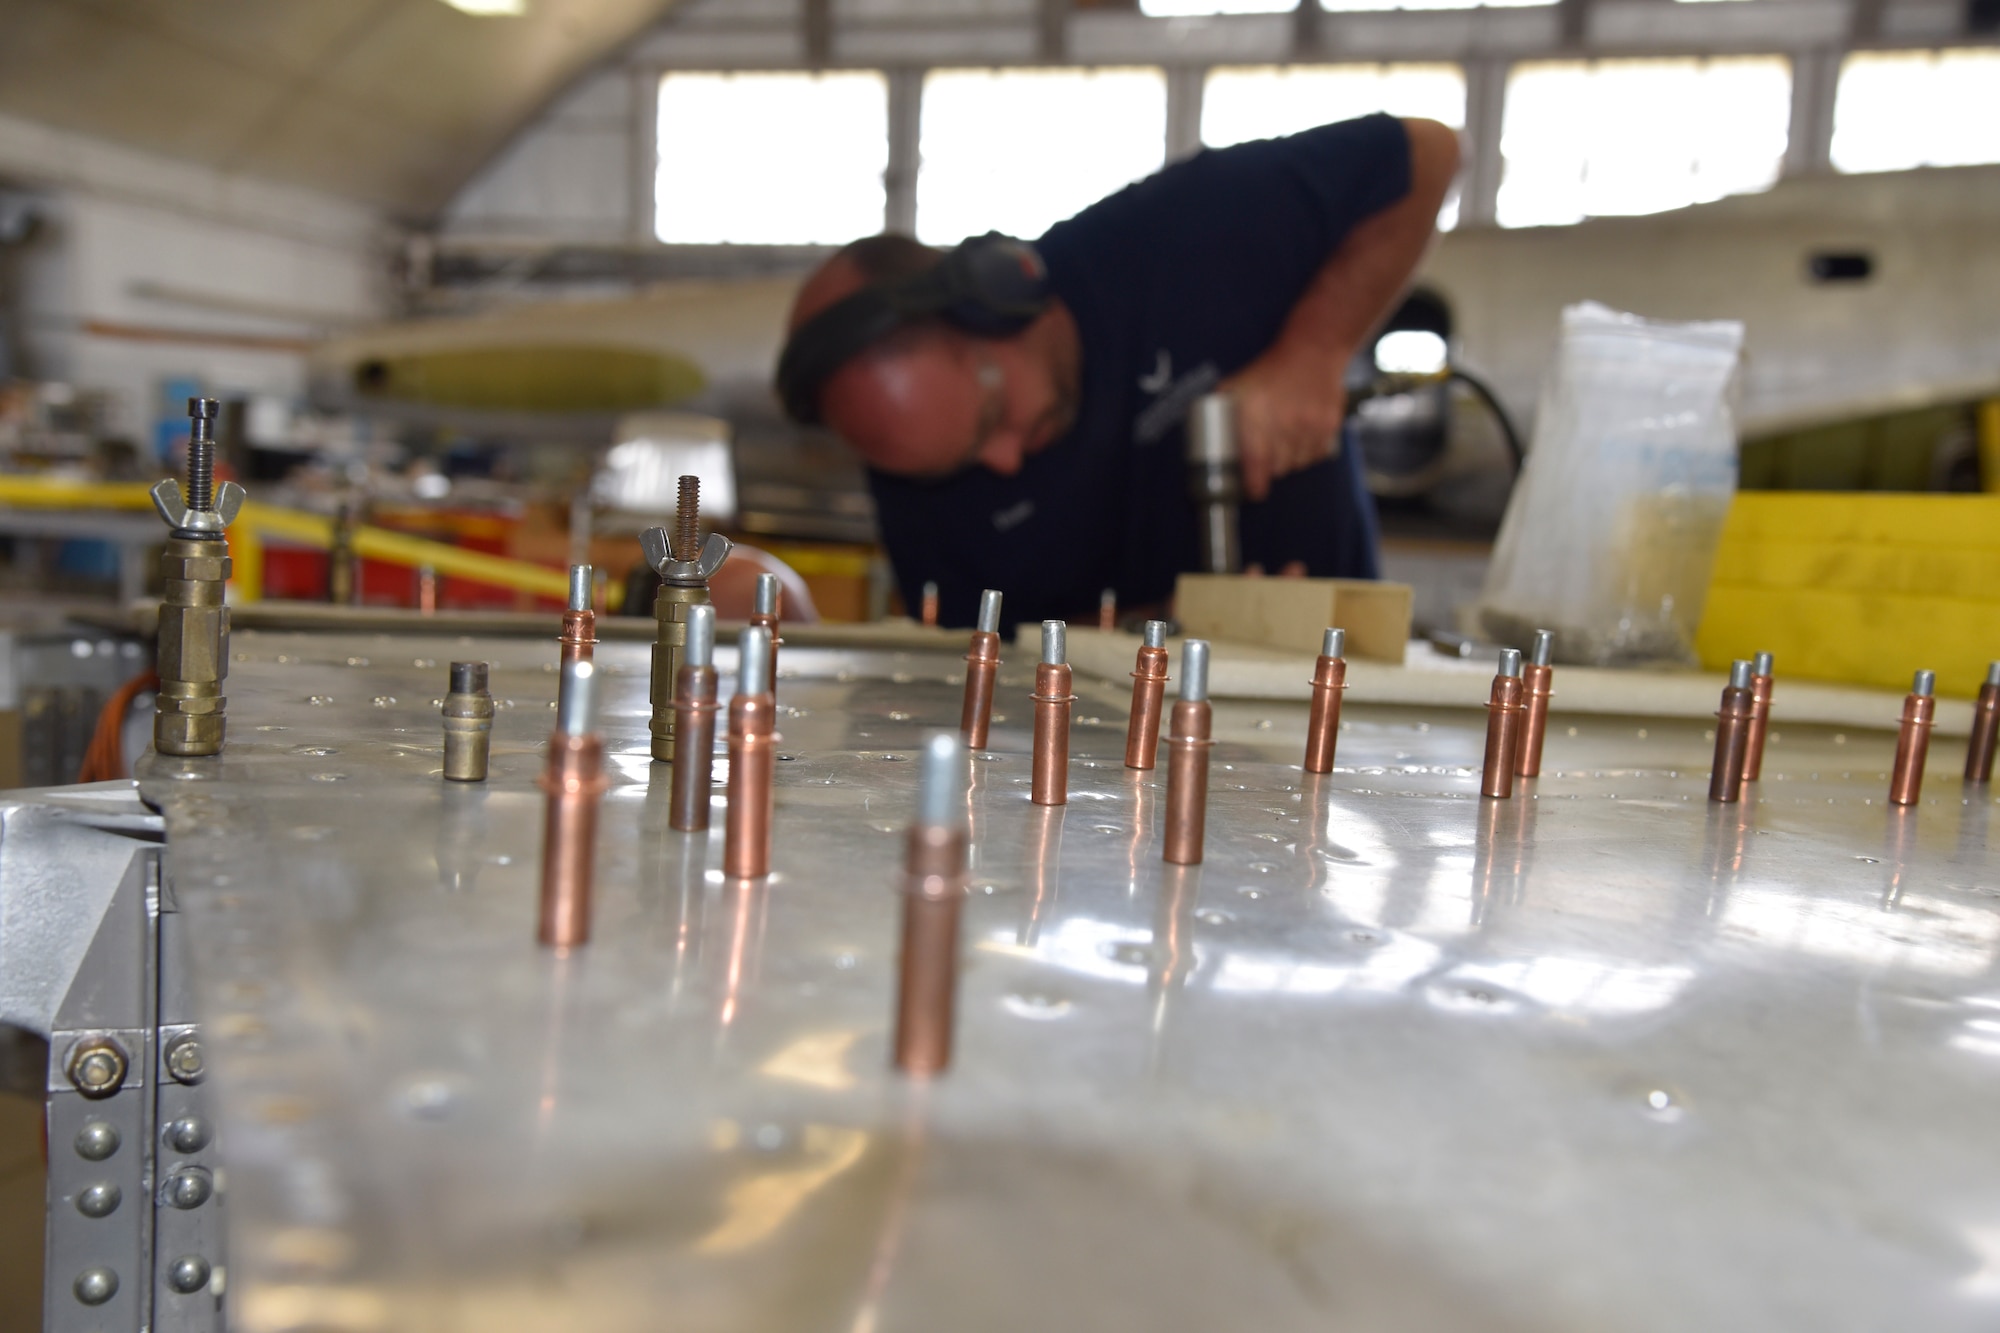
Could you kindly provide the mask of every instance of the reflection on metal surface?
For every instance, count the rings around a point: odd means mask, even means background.
[[[1563,716],[1551,766],[1504,801],[1479,800],[1484,716],[1381,708],[1349,692],[1335,771],[1300,771],[1306,706],[1216,704],[1204,864],[1162,863],[1162,776],[1123,767],[1128,681],[1080,680],[1066,807],[1032,804],[1028,711],[995,723],[965,799],[972,867],[952,1069],[917,1090],[891,1066],[898,879],[922,736],[960,719],[959,653],[790,647],[770,877],[726,880],[720,836],[670,830],[665,771],[648,772],[647,645],[601,643],[607,756],[592,946],[560,961],[526,938],[537,887],[541,763],[555,646],[429,633],[405,639],[253,632],[236,637],[229,750],[190,769],[152,760],[141,783],[165,811],[169,860],[191,943],[237,1236],[228,1271],[234,1320],[247,1330],[602,1329],[788,1329],[1009,1331],[1028,1327],[1577,1329],[1986,1327],[2000,1298],[1974,1233],[2000,1223],[1989,1101],[2000,1048],[2000,858],[1990,844],[1993,797],[1941,769],[1907,810],[1883,800],[1895,735],[1790,724],[1744,802],[1709,805],[1707,721]],[[489,659],[497,711],[485,787],[440,783],[435,671],[405,662]],[[1000,683],[1017,700],[1032,687],[1027,662]]]

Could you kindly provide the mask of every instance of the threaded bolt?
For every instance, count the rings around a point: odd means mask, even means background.
[[[683,562],[697,559],[700,478],[691,474],[679,477],[677,525],[672,554],[675,559]]]
[[[209,511],[213,509],[214,442],[212,424],[219,412],[219,400],[207,398],[189,398],[187,410],[191,423],[191,436],[188,444],[185,498],[188,509],[192,511]]]

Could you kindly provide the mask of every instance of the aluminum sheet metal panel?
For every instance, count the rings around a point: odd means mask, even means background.
[[[1544,774],[1506,802],[1478,798],[1483,712],[1384,710],[1351,696],[1334,773],[1302,773],[1303,705],[1218,703],[1205,864],[1161,863],[1163,774],[1123,768],[1124,685],[1080,681],[1068,805],[1030,804],[1028,660],[1004,668],[991,747],[971,762],[973,865],[954,1067],[927,1084],[889,1069],[900,864],[922,735],[959,717],[956,656],[787,648],[771,877],[725,883],[719,836],[668,831],[666,770],[649,765],[644,646],[602,644],[613,783],[603,809],[593,943],[564,959],[535,944],[541,749],[554,717],[554,625],[547,642],[245,632],[234,645],[228,751],[217,760],[149,762],[141,790],[166,811],[168,871],[189,926],[224,1129],[233,1325],[245,1330],[1379,1330],[1989,1329],[2000,1317],[2000,876],[1989,793],[1960,788],[1955,747],[1941,745],[1920,806],[1886,804],[1892,734],[1786,726],[1781,685],[1764,779],[1740,807],[1705,800],[1710,742],[1700,721],[1563,717],[1559,675]],[[450,659],[488,658],[499,708],[488,783],[442,783],[438,703]]]

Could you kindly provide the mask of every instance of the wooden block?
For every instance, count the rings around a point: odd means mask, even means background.
[[[1315,655],[1326,627],[1345,629],[1347,656],[1401,663],[1409,637],[1412,609],[1412,590],[1409,585],[1366,580],[1258,577],[1231,575],[1181,574],[1174,607],[1183,632],[1189,636],[1264,646]]]

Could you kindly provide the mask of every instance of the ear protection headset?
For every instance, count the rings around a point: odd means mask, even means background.
[[[801,325],[787,341],[778,366],[775,386],[789,416],[803,424],[819,421],[819,394],[825,382],[842,366],[869,347],[924,319],[937,318],[978,337],[1007,337],[1025,328],[1046,309],[1050,296],[1045,265],[1031,244],[994,232],[966,240],[931,267],[907,277],[872,284],[836,302]]]

